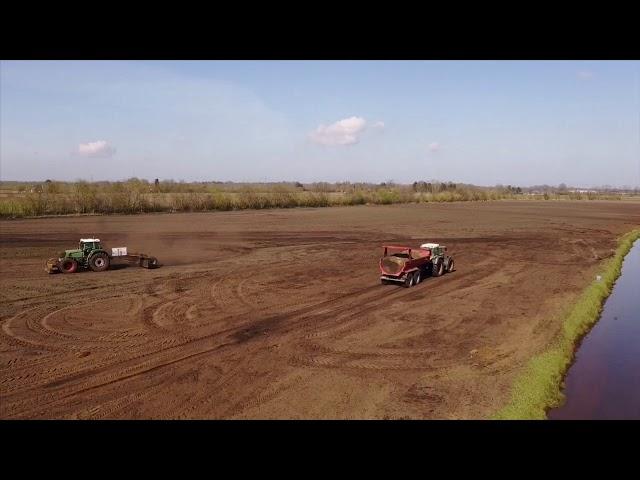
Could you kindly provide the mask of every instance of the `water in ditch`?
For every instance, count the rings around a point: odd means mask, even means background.
[[[579,346],[574,363],[570,368],[565,379],[565,387],[566,403],[559,408],[551,410],[548,415],[548,419],[640,419],[640,240],[637,240],[624,260],[621,273],[604,305],[601,317]]]

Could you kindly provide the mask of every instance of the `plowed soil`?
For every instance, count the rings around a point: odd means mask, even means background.
[[[93,216],[1,221],[0,418],[11,418],[483,418],[505,403],[513,380],[529,358],[546,347],[560,327],[560,315],[595,276],[600,262],[614,252],[617,236],[640,225],[640,204],[631,202],[498,202],[381,206],[129,216]],[[413,288],[380,284],[377,264],[383,243],[419,245],[427,241],[445,243],[456,260],[456,271],[437,278],[428,278]],[[80,237],[98,236],[107,247],[123,246],[157,256],[162,266],[154,270],[122,266],[104,272],[48,275],[42,270],[45,260],[65,248],[74,248]]]

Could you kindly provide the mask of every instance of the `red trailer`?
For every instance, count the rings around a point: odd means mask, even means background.
[[[452,257],[446,254],[447,248],[439,244],[429,243],[417,248],[391,245],[383,246],[385,252],[379,262],[379,266],[381,274],[380,279],[382,284],[395,283],[402,283],[406,288],[416,285],[426,276],[439,276],[454,269],[454,262]]]

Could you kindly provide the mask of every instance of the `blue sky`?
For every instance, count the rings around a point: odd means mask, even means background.
[[[383,181],[448,180],[485,185],[504,184],[546,184],[640,186],[640,61],[120,61],[1,61],[0,68],[0,178],[4,180],[31,180],[122,179],[134,176],[150,179],[245,181]]]

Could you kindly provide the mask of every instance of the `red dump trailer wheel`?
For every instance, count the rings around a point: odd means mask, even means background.
[[[408,273],[405,278],[403,285],[405,288],[409,288],[413,286],[414,284],[414,274],[412,273]]]
[[[60,270],[64,273],[74,273],[77,271],[78,265],[77,261],[76,261],[72,259],[66,259],[61,262],[60,266]]]

